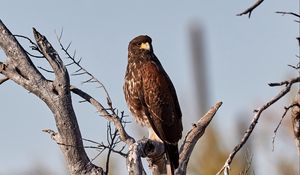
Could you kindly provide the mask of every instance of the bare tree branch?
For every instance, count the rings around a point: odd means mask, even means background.
[[[276,13],[284,15],[290,15],[300,18],[300,15],[292,12],[287,12],[279,11],[274,12]]]
[[[129,175],[146,175],[146,174],[143,167],[141,159],[141,155],[144,155],[144,146],[148,141],[148,139],[144,139],[137,141],[138,142],[132,144],[129,146],[129,150],[127,162],[127,169],[129,173]]]
[[[114,123],[120,134],[121,140],[129,145],[129,153],[128,158],[129,174],[134,173],[138,174],[144,172],[138,167],[141,165],[138,165],[141,157],[149,157],[148,162],[149,160],[151,170],[155,174],[157,170],[156,164],[150,163],[152,162],[165,160],[157,156],[161,155],[164,151],[164,146],[160,143],[154,143],[147,139],[142,139],[136,143],[132,137],[127,134],[118,116],[109,113],[99,102],[89,95],[81,90],[71,85],[71,91],[84,99],[93,105],[97,110],[101,116],[110,121]],[[213,108],[211,108],[209,112],[196,123],[194,127],[188,134],[185,139],[184,144],[181,148],[180,159],[181,171],[177,172],[182,173],[182,170],[186,171],[186,167],[188,160],[195,145],[197,141],[203,134],[207,126],[222,103],[218,102]],[[137,164],[131,164],[133,160]]]
[[[80,63],[82,59],[81,57],[77,62],[76,57],[76,49],[74,52],[73,56],[69,53],[68,49],[69,49],[71,45],[71,41],[67,47],[66,47],[63,45],[61,40],[62,38],[63,30],[62,30],[60,35],[58,36],[57,34],[57,39],[63,52],[68,56],[66,57],[72,61],[69,65],[75,64],[75,65],[80,68],[71,75],[77,76],[75,75],[81,75],[86,74],[91,77],[87,80],[82,82],[82,84],[84,84],[90,82],[94,82],[99,84],[102,89],[103,87],[104,92],[105,92],[108,103],[112,104],[112,101],[108,92],[103,83],[101,82],[94,76],[83,67],[80,64]]]
[[[236,154],[243,146],[247,141],[255,127],[260,117],[264,110],[265,110],[276,102],[289,92],[293,84],[298,83],[300,82],[300,77],[296,77],[288,81],[288,83],[284,89],[278,94],[265,104],[257,110],[255,110],[255,114],[251,123],[249,127],[246,131],[240,143],[235,146],[232,152],[231,152],[224,165],[217,174],[218,175],[220,175],[223,171],[225,175],[227,175],[229,174],[230,166]],[[284,84],[286,84],[282,82],[280,83],[272,83],[279,86]]]
[[[106,159],[106,163],[105,174],[108,175],[109,171],[109,168],[110,156],[114,147],[116,146],[117,142],[118,131],[116,128],[113,134],[111,130],[111,124],[110,121],[107,127],[108,131],[107,134],[107,138],[109,145],[108,151]]]
[[[41,55],[42,53],[39,49],[36,43],[35,43],[29,38],[25,36],[21,35],[14,35],[14,37],[18,37],[23,38],[29,41],[32,46],[29,47],[33,50],[34,50],[38,51]],[[28,55],[36,58],[44,58],[44,56],[42,56],[34,55],[29,52],[25,50]]]
[[[49,134],[52,140],[53,139],[57,144],[62,145],[63,145],[63,143],[61,139],[62,138],[60,138],[58,133],[50,129],[43,129],[42,131]]]
[[[285,85],[285,86],[289,85],[289,81],[283,81],[281,82],[271,83],[267,84],[271,87],[280,86]]]
[[[201,119],[196,123],[194,124],[192,129],[188,132],[185,138],[182,146],[180,147],[179,166],[176,170],[175,174],[179,175],[184,174],[186,174],[187,167],[189,159],[194,148],[197,142],[201,137],[204,133],[206,128],[209,124],[222,104],[222,102],[217,102]]]
[[[23,38],[29,41],[32,45],[31,47],[32,49],[37,51],[41,54],[44,54],[40,51],[42,50],[39,50],[38,45],[34,42],[28,37],[21,35],[16,35],[16,34],[12,36],[17,37]],[[45,57],[40,57],[43,58]]]
[[[116,150],[109,145],[104,145],[106,144],[96,142],[92,140],[86,139],[83,138],[83,141],[86,141],[97,145],[95,146],[83,146],[86,148],[98,149],[103,150],[112,148],[111,149],[111,151],[120,155],[125,158],[129,157],[128,156],[128,154],[123,152],[123,151],[125,147],[124,145],[121,149],[117,150]]]
[[[1,64],[3,69],[1,69],[1,73],[8,78],[30,91],[34,91],[38,90],[36,88],[32,88],[30,87],[31,85],[44,82],[45,79],[39,71],[35,67],[23,48],[11,33],[2,22],[0,19],[0,46],[3,50],[7,56],[7,58],[4,63]]]
[[[70,84],[69,75],[62,61],[56,51],[48,41],[45,36],[42,35],[33,28],[33,33],[39,48],[51,66],[55,74],[55,79],[52,83],[49,91],[53,93],[49,96],[51,97],[46,97],[45,101],[54,114],[58,131],[59,137],[61,141],[60,147],[65,156],[67,162],[68,168],[71,174],[102,174],[103,170],[90,163],[90,161],[85,152],[84,149],[78,124],[76,118],[75,113],[72,106],[71,96],[69,88]],[[47,95],[51,94],[48,91]]]
[[[58,88],[57,86],[57,90],[62,90],[61,93],[68,93],[69,91],[69,75],[66,68],[63,63],[61,59],[56,51],[51,45],[48,41],[45,36],[41,35],[34,27],[33,30],[34,36],[35,38],[39,49],[45,57],[51,66],[55,74],[55,79],[54,84],[59,86],[63,85],[66,87]]]
[[[100,168],[90,163],[89,159],[84,149],[79,128],[72,105],[71,96],[69,88],[69,78],[68,73],[63,64],[60,58],[54,49],[44,36],[43,36],[34,29],[34,34],[40,49],[55,72],[55,81],[48,81],[36,68],[28,56],[26,52],[2,22],[0,20],[0,46],[4,51],[7,57],[4,63],[0,64],[2,68],[0,73],[12,80],[37,96],[46,103],[54,115],[58,131],[57,134],[52,133],[53,138],[60,142],[60,147],[68,166],[69,174],[103,174],[103,170]]]
[[[258,0],[254,3],[256,4],[254,4],[242,12],[236,15],[239,16],[240,16],[248,14],[248,18],[250,18],[253,10],[259,6],[264,0]]]
[[[298,70],[296,69],[300,69],[300,65],[299,62],[296,66],[292,65],[289,64],[288,66],[292,68]]]
[[[130,145],[134,143],[135,142],[134,138],[127,134],[127,133],[124,128],[120,119],[117,115],[113,114],[111,114],[103,107],[101,103],[100,103],[95,99],[85,92],[73,86],[71,86],[70,89],[72,92],[78,95],[94,106],[97,110],[100,115],[109,121],[113,122],[116,128],[117,128],[120,135],[121,140],[127,144],[128,145]]]

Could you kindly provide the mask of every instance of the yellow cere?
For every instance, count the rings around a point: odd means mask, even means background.
[[[147,41],[146,43],[142,43],[140,47],[141,49],[150,50],[150,45]]]

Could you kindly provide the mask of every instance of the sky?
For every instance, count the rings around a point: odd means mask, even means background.
[[[295,37],[299,36],[299,28],[293,17],[275,14],[275,11],[286,11],[299,12],[299,1],[266,1],[253,12],[251,19],[246,16],[239,17],[235,15],[251,5],[252,1],[180,1],[176,2],[168,0],[164,1],[95,1],[66,0],[40,1],[34,0],[20,1],[13,0],[1,2],[0,18],[13,34],[25,35],[33,39],[32,26],[40,32],[59,50],[56,35],[63,30],[62,42],[66,45],[72,41],[71,49],[76,50],[78,57],[83,57],[82,65],[100,80],[106,87],[109,92],[115,107],[129,114],[124,98],[122,89],[127,61],[127,47],[130,40],[137,35],[146,34],[152,38],[154,51],[172,80],[177,92],[183,113],[184,126],[186,131],[199,118],[195,96],[197,89],[194,88],[189,30],[193,24],[202,28],[204,32],[205,50],[207,61],[209,92],[209,104],[213,105],[216,101],[224,101],[223,105],[214,121],[219,130],[227,130],[220,136],[225,140],[237,134],[231,129],[242,111],[249,114],[247,120],[251,120],[253,110],[277,94],[280,88],[271,88],[266,85],[270,82],[278,82],[290,77],[296,77],[298,73],[287,66],[289,64],[296,64],[298,60],[295,56],[299,51]],[[56,129],[53,116],[45,104],[36,97],[14,83],[10,81],[0,85],[0,107],[1,111],[0,134],[2,141],[0,152],[0,174],[16,174],[30,170],[38,164],[43,166],[57,174],[65,174],[63,157],[58,147],[47,134],[40,131],[45,128]],[[98,116],[94,108],[86,103],[77,103],[80,99],[73,94],[73,101],[78,121],[83,137],[99,141],[105,139],[105,133],[106,121]],[[71,77],[71,83],[89,92],[101,101],[105,101],[105,95],[103,90],[95,88],[95,85],[80,85],[85,77]],[[277,151],[288,149],[287,154],[295,155],[296,151],[293,140],[291,139]],[[286,98],[273,108],[279,112],[278,121],[287,102]],[[34,63],[47,68],[46,60],[33,58]],[[276,172],[257,170],[256,174],[276,174]],[[28,51],[28,44],[25,40],[18,39]],[[236,142],[228,142],[226,146],[233,148]],[[134,131],[133,127],[129,127],[130,134],[138,136]],[[0,50],[0,60],[3,61],[5,57],[4,53]],[[44,72],[49,79],[54,77]],[[70,67],[69,72],[76,69]],[[258,127],[264,127],[262,122]],[[291,157],[297,161],[297,156]],[[266,166],[273,167],[271,163]]]

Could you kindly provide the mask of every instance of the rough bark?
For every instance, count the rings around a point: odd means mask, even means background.
[[[58,54],[47,40],[47,39],[34,29],[33,30],[34,35],[39,48],[51,66],[55,74],[55,81],[47,80],[36,68],[28,56],[25,51],[12,34],[0,20],[0,46],[4,51],[7,57],[4,63],[0,62],[0,73],[16,83],[22,86],[30,92],[38,97],[46,103],[53,113],[58,131],[55,137],[57,142],[60,146],[62,152],[67,163],[68,169],[70,174],[102,174],[102,169],[90,163],[89,159],[84,150],[80,132],[72,105],[71,95],[69,88],[70,85],[68,72]]]
[[[222,102],[217,102],[200,120],[196,123],[194,124],[192,129],[188,132],[182,145],[180,148],[179,163],[179,167],[176,169],[175,174],[178,175],[186,174],[188,162],[194,148],[199,139],[201,138],[205,131],[205,130],[211,121],[222,104]]]

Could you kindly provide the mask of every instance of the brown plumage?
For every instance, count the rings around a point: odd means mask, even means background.
[[[125,78],[124,90],[125,98],[131,112],[138,123],[149,128],[149,135],[150,139],[156,140],[164,143],[166,152],[171,165],[172,173],[178,166],[179,157],[178,152],[178,142],[182,135],[182,125],[181,116],[182,116],[175,89],[169,77],[163,68],[161,64],[153,52],[152,41],[150,37],[145,35],[142,35],[135,38],[129,43],[128,50],[128,63]]]

